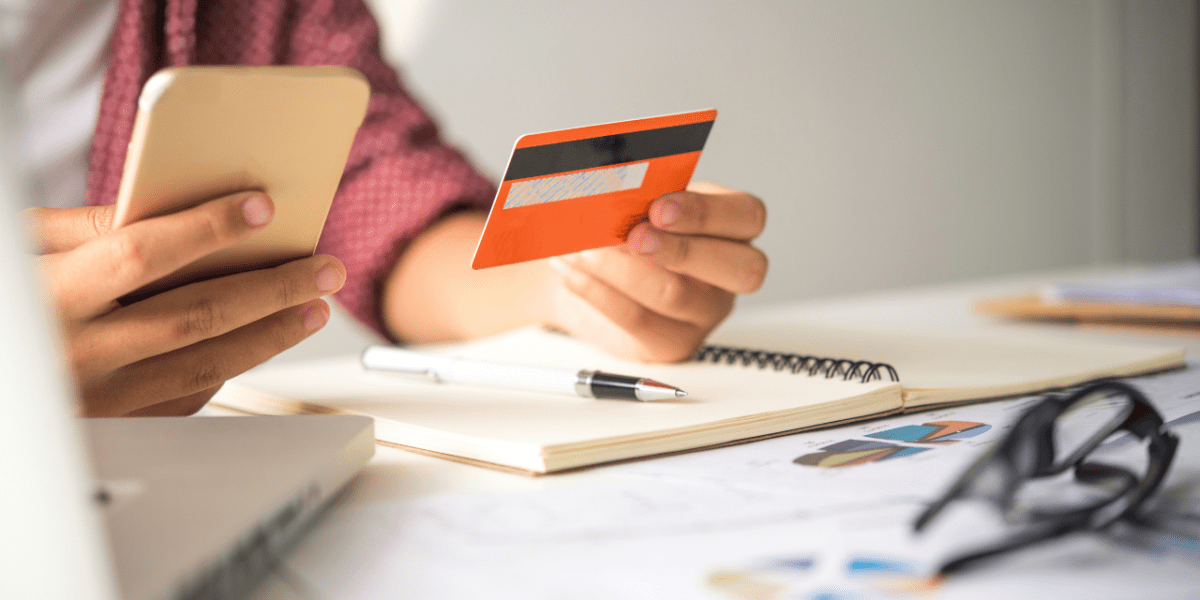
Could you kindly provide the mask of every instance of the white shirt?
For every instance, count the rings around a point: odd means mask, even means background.
[[[16,87],[13,96],[18,112],[16,138],[32,183],[35,203],[51,207],[81,206],[86,203],[88,165],[91,141],[98,112],[108,58],[109,43],[117,18],[117,0],[0,0],[0,49],[7,58],[10,79]]]

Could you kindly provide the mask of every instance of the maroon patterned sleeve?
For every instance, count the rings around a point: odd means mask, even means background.
[[[382,323],[380,301],[382,284],[407,242],[440,216],[460,208],[488,209],[495,193],[494,187],[457,151],[442,142],[431,119],[402,88],[395,70],[381,58],[376,21],[361,0],[327,0],[307,3],[295,20],[291,33],[292,62],[299,64],[340,64],[356,68],[370,80],[371,92],[367,115],[355,141],[317,251],[334,255],[347,264],[348,283],[336,296],[340,303],[363,323],[390,339]]]
[[[402,88],[395,70],[381,57],[377,24],[363,0],[308,0],[248,2],[228,1],[212,3],[197,13],[196,33],[200,40],[197,59],[201,63],[344,65],[360,70],[372,86],[367,115],[353,145],[343,177],[317,250],[341,258],[348,270],[347,283],[335,296],[352,315],[385,337],[392,338],[381,323],[380,288],[407,242],[440,216],[462,208],[487,210],[494,195],[494,187],[457,151],[443,142],[429,116]]]

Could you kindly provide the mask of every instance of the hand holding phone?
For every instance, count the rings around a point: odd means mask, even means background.
[[[32,209],[27,212],[40,240],[40,258],[57,310],[85,416],[189,414],[199,409],[227,380],[306,338],[326,323],[330,307],[319,297],[336,291],[345,281],[345,267],[333,256],[311,256],[357,128],[365,112],[368,85],[355,71],[341,68],[200,67],[169,69],[152,76],[142,95],[117,205],[63,209]]]
[[[365,114],[370,88],[361,73],[346,67],[292,67],[205,66],[167,68],[155,74],[143,87],[112,226],[116,229],[148,217],[169,214],[232,193],[253,190],[264,192],[275,205],[274,221],[236,245],[211,253],[140,289],[130,296],[137,299],[187,282],[273,266],[313,254],[357,130]]]
[[[211,200],[190,208],[110,229],[114,206],[94,206],[64,209],[36,208],[27,212],[40,243],[38,259],[57,311],[84,416],[192,414],[202,406],[226,381],[306,338],[326,323],[330,307],[319,297],[336,291],[345,282],[345,269],[335,257],[320,255],[294,260],[278,266],[183,285],[132,303],[121,304],[118,299],[200,258],[245,240],[269,226],[275,211],[270,199],[258,192],[243,192]]]

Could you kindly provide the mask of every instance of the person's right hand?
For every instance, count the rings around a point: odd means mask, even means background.
[[[116,300],[206,255],[239,242],[267,224],[273,216],[273,206],[262,192],[246,192],[215,199],[184,211],[148,219],[112,230],[113,206],[64,209],[35,208],[27,211],[39,243],[44,277],[57,308],[85,416],[192,414],[213,396],[224,381],[298,343],[327,322],[330,307],[319,297],[340,289],[345,279],[345,267],[333,256],[313,256],[268,269],[245,272],[182,286],[122,307]]]

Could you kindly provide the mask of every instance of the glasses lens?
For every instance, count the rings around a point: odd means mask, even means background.
[[[1022,481],[1009,506],[1008,516],[1017,520],[1040,520],[1057,515],[1099,510],[1120,512],[1133,487],[1147,475],[1149,464],[1148,442],[1119,429],[1134,409],[1136,402],[1120,389],[1100,388],[1072,401],[1053,423],[1054,461],[1049,473]]]
[[[1069,513],[1090,510],[1109,504],[1127,494],[1131,484],[1136,482],[1136,475],[1121,468],[1103,472],[1104,477],[1092,477],[1085,482],[1079,480],[1072,470],[1055,476],[1025,480],[1018,488],[1012,499],[1012,503],[1006,514],[1012,521],[1037,521]]]
[[[1078,462],[1083,456],[1102,444],[1129,415],[1133,408],[1133,400],[1122,391],[1101,388],[1076,400],[1055,420],[1053,428],[1054,444],[1054,470],[1058,471]]]

